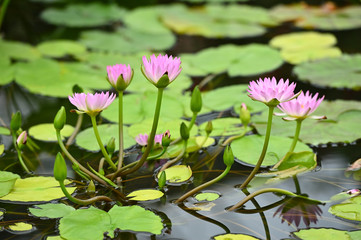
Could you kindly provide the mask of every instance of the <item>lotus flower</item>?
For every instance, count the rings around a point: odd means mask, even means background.
[[[307,91],[305,95],[302,91],[301,93],[297,98],[287,102],[281,103],[277,107],[284,113],[275,113],[275,115],[282,116],[288,115],[289,116],[282,119],[287,120],[289,120],[304,119],[309,117],[315,119],[324,119],[327,117],[323,116],[310,116],[317,108],[324,98],[324,96],[320,97],[322,98],[317,99],[318,95],[318,93],[317,93],[313,96]]]
[[[181,64],[180,58],[175,57],[174,60],[172,56],[164,55],[163,57],[160,53],[157,57],[153,54],[150,58],[150,60],[147,59],[146,56],[143,56],[143,64],[141,68],[142,72],[147,79],[158,88],[164,88],[173,81],[180,73],[182,69],[180,66]]]
[[[322,214],[322,210],[317,203],[301,198],[293,197],[279,207],[276,211],[273,216],[279,215],[282,219],[282,224],[285,220],[289,225],[293,223],[293,221],[297,228],[300,224],[302,218],[304,223],[308,228],[311,222],[317,224],[318,218]]]
[[[272,81],[270,78],[265,78],[262,81],[261,77],[258,81],[250,81],[249,86],[248,93],[249,91],[249,97],[256,101],[259,101],[271,106],[275,106],[280,103],[289,101],[298,96],[294,94],[294,90],[296,86],[295,82],[290,84],[288,79],[285,81],[281,78],[278,84],[275,78],[276,77],[272,77]]]
[[[116,96],[113,93],[109,95],[109,92],[103,93],[105,92],[100,92],[102,93],[97,93],[93,94],[89,93],[88,94],[82,93],[74,93],[73,96],[68,96],[69,100],[73,105],[77,107],[80,113],[86,113],[91,116],[95,116],[108,107],[114,100]]]
[[[118,91],[124,91],[129,85],[133,77],[133,71],[130,66],[130,65],[121,64],[117,64],[112,66],[107,66],[107,72],[108,74],[107,79],[110,84],[114,88]]]

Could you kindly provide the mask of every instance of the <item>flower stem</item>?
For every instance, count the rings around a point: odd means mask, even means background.
[[[163,94],[164,88],[158,88],[158,92],[156,105],[153,122],[151,132],[149,138],[148,136],[148,141],[147,146],[141,158],[137,164],[133,167],[122,172],[121,171],[121,175],[125,176],[126,175],[134,172],[138,170],[144,163],[147,159],[150,152],[152,148],[154,143],[154,139],[156,132],[158,124],[161,107],[162,98]],[[114,176],[119,172],[117,171],[115,175]]]
[[[198,112],[197,114],[197,112],[193,112],[193,114],[190,122],[188,127],[188,131],[190,132],[196,120]]]
[[[14,146],[17,152],[19,161],[24,170],[29,174],[30,173],[31,173],[25,163],[22,157],[21,152],[21,151],[18,146],[16,141],[16,137],[15,133],[12,133],[13,143]]]
[[[175,201],[175,203],[178,203],[183,201],[190,196],[213,184],[219,181],[225,177],[229,172],[231,168],[231,166],[227,166],[225,170],[222,173],[222,174],[215,178],[197,187],[186,193]]]
[[[93,126],[94,133],[97,140],[99,146],[102,152],[105,159],[112,168],[113,170],[117,170],[117,168],[110,158],[101,140],[97,126],[96,121],[96,116],[94,116],[88,115],[91,117],[91,121]]]
[[[82,205],[88,205],[93,203],[97,201],[104,201],[109,202],[113,201],[113,200],[106,196],[97,196],[90,199],[84,200],[79,199],[74,197],[70,194],[69,193],[66,188],[64,184],[64,181],[59,181],[60,186],[62,191],[67,198],[71,201],[77,204]]]
[[[8,3],[9,5],[10,0],[4,0],[2,5],[0,7],[0,29],[2,25],[2,23],[7,9]]]
[[[240,188],[245,188],[253,178],[258,171],[265,157],[267,150],[270,137],[271,130],[272,124],[273,113],[275,106],[269,106],[269,110],[268,117],[267,128],[264,143],[263,147],[262,152],[256,165],[246,180],[242,184]]]
[[[303,119],[302,120],[298,119],[296,120],[297,126],[296,124],[296,129],[293,141],[289,150],[289,152],[293,152],[295,148],[298,141],[300,132],[301,126]]]
[[[244,205],[244,204],[258,195],[269,192],[278,193],[285,195],[291,196],[292,197],[296,197],[319,203],[323,203],[321,201],[313,199],[308,198],[304,196],[295,194],[289,191],[283,189],[275,188],[264,188],[266,189],[261,189],[250,194],[239,202],[227,210],[228,211],[232,211]]]
[[[180,160],[184,155],[185,154],[186,154],[187,145],[187,141],[184,141],[184,144],[183,149],[180,154],[176,157],[174,159],[170,160],[163,165],[159,171],[160,172],[164,171],[166,169]]]
[[[123,91],[119,91],[118,94],[118,107],[119,111],[118,115],[119,133],[119,154],[118,165],[117,169],[119,170],[122,167],[123,163],[123,155],[124,143],[123,138],[124,140],[123,133]]]

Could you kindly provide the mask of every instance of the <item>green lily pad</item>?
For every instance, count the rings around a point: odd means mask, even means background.
[[[306,119],[302,124],[299,139],[305,143],[314,144],[312,145],[325,144],[331,142],[335,143],[342,142],[350,143],[360,138],[361,136],[361,130],[358,123],[361,116],[361,110],[348,110],[347,101],[341,101],[345,103],[343,111],[338,107],[340,102],[335,102],[335,106],[334,104],[335,111],[331,110],[331,116],[335,116],[337,112],[341,112],[335,119],[318,121],[310,119]],[[283,121],[280,117],[274,117],[272,124],[272,135],[293,137],[295,131],[296,123],[292,121],[288,122]],[[265,114],[253,117],[254,125],[257,130],[260,134],[264,134],[266,130],[266,123],[264,122]],[[351,104],[351,109],[353,109],[355,105]],[[331,101],[329,106],[332,105]],[[321,113],[321,111],[315,110]]]
[[[317,229],[303,229],[297,232],[293,232],[293,236],[294,235],[303,240],[317,240],[321,239],[336,240],[357,240],[360,235],[361,231],[355,231],[351,232],[345,231],[329,228],[319,228]]]
[[[52,41],[48,41],[40,43],[37,47],[37,48],[43,55],[56,58],[63,57],[69,54],[69,55],[73,55],[80,54],[86,52],[86,47],[83,45],[77,42],[69,40],[54,40]]]
[[[43,141],[57,141],[56,132],[55,128],[53,123],[44,123],[46,124],[41,124],[32,126],[29,130],[29,135],[33,137],[35,139]],[[65,125],[63,129],[61,131],[61,135],[64,140],[67,137],[71,136],[75,128],[69,125]]]
[[[207,74],[226,72],[226,70],[231,77],[240,76],[249,76],[269,72],[281,66],[283,61],[278,51],[266,45],[258,44],[251,44],[240,46],[230,45],[223,45],[219,47],[205,49],[195,54],[188,54],[184,61],[191,67],[200,69]]]
[[[241,126],[241,122],[240,119],[236,118],[219,118],[217,119],[213,119],[212,122],[213,129],[210,135],[211,136],[226,136],[237,135],[242,133],[245,131],[243,126]],[[205,127],[207,124],[207,122],[203,123],[199,126],[199,127],[204,134],[205,131]],[[251,130],[252,129],[247,129],[247,132]]]
[[[74,4],[68,5],[63,9],[49,8],[42,12],[41,18],[47,22],[52,24],[71,27],[87,27],[100,26],[108,24],[112,22],[121,20],[125,13],[125,9],[119,7],[115,4],[88,3],[86,4]]]
[[[130,124],[142,122],[145,119],[153,117],[157,98],[157,93],[155,89],[152,91],[148,91],[141,94],[128,94],[123,97],[123,112],[124,120],[123,120],[125,124]],[[177,98],[172,96],[165,93],[162,100],[161,112],[160,113],[160,118],[164,120],[172,120],[181,118],[183,116],[184,108],[181,102],[179,102]],[[106,118],[111,121],[116,122],[118,121],[118,104],[111,104],[107,109],[102,112],[102,116]],[[144,84],[148,84],[146,81]]]
[[[76,144],[80,147],[85,149],[89,151],[100,151],[100,149],[98,143],[94,134],[94,131],[92,127],[91,127],[82,131],[77,135],[76,140]],[[117,151],[119,145],[118,140],[118,125],[116,124],[104,124],[102,125],[98,125],[98,130],[103,144],[107,144],[112,137],[116,138],[115,139],[115,147]],[[129,128],[125,126],[123,126],[124,148],[126,149],[132,146],[136,143],[133,137],[130,136],[128,132]]]
[[[350,220],[359,221],[361,221],[361,196],[356,196],[358,197],[351,198],[339,204],[334,205],[330,207],[328,211],[335,216]]]
[[[214,8],[211,14],[207,8],[188,8],[183,5],[175,5],[171,8],[168,8],[160,17],[164,24],[178,34],[199,35],[210,38],[238,38],[254,36],[258,36],[265,33],[265,28],[258,24],[251,22],[247,22],[237,21],[237,19],[226,19],[229,21],[224,21],[220,15],[215,14]],[[218,7],[222,9],[222,6]]]
[[[174,120],[164,121],[161,117],[159,120],[156,134],[162,134],[169,129],[171,136],[172,139],[176,139],[180,137],[180,126],[182,122],[183,122],[188,125],[190,123],[187,121],[178,119]],[[150,133],[153,121],[153,119],[148,118],[139,123],[134,124],[129,127],[129,135],[133,137],[134,138],[140,134]],[[190,132],[190,136],[192,136],[196,135],[198,131],[198,127],[194,125]]]
[[[211,91],[203,93],[203,97],[204,106],[212,110],[217,111],[222,111],[227,109],[233,106],[236,106],[242,103],[246,104],[249,111],[252,112],[256,112],[266,109],[265,105],[255,101],[248,97],[247,94],[248,85],[244,84],[237,85],[233,85],[215,89]],[[238,109],[237,113],[240,110]]]
[[[13,188],[16,181],[16,180],[20,178],[20,176],[11,172],[4,171],[0,171],[0,197],[7,195]]]
[[[48,204],[34,205],[33,207],[29,208],[29,212],[36,217],[45,218],[43,217],[52,219],[61,218],[76,210],[72,207],[61,203],[46,203]]]
[[[15,184],[13,190],[8,194],[6,196],[0,197],[0,201],[9,201],[19,203],[27,203],[25,204],[33,203],[46,202],[65,197],[60,187],[58,182],[52,177],[46,177],[40,176],[38,177],[33,177],[22,179],[18,179]],[[76,187],[66,187],[67,191],[71,194],[75,191]],[[66,181],[65,184],[69,184],[69,181]]]
[[[315,85],[322,86],[337,88],[348,88],[356,90],[361,90],[361,84],[360,80],[361,74],[361,54],[356,54],[354,55],[342,55],[341,57],[335,58],[326,59],[315,62],[305,63],[299,65],[295,67],[294,72],[298,77],[302,81],[310,83]]]
[[[251,135],[232,141],[231,145],[233,152],[234,156],[239,160],[248,164],[252,165],[256,165],[257,162],[262,151],[264,140],[264,136],[255,135]],[[266,155],[264,160],[261,166],[271,166],[275,164],[284,157],[290,147],[293,140],[289,138],[271,135]],[[295,149],[296,152],[307,151],[313,151],[305,143],[298,142]]]
[[[15,64],[15,76],[16,82],[23,86],[32,92],[55,97],[66,97],[72,94],[72,87],[76,84],[84,88],[84,91],[92,91],[92,89],[104,89],[104,86],[108,86],[105,77],[105,70],[93,68],[85,64],[70,62],[59,62],[49,59],[40,59],[27,63],[20,62]]]
[[[10,135],[10,130],[8,128],[4,127],[0,127],[0,135]]]
[[[41,53],[34,47],[30,45],[25,43],[12,41],[0,40],[0,51],[4,57],[5,56],[6,56],[12,59],[21,60],[33,60],[37,59],[41,57]]]
[[[255,237],[243,234],[227,233],[229,234],[225,234],[214,236],[213,239],[216,240],[259,240],[259,238],[255,238]]]
[[[90,240],[103,238],[103,233],[108,231],[109,236],[113,236],[113,231],[117,228],[126,231],[148,232],[154,234],[160,234],[163,227],[163,225],[160,217],[154,214],[154,213],[139,206],[124,206],[120,207],[115,205],[108,213],[102,210],[92,207],[85,209],[79,209],[62,218],[59,223],[59,229],[61,237],[71,240],[79,239]]]
[[[180,183],[184,182],[188,180],[192,177],[192,171],[190,167],[185,165],[174,165],[176,166],[172,166],[164,170],[166,174],[166,180],[170,183]],[[157,177],[159,177],[160,173],[159,172]]]
[[[270,41],[270,45],[276,48],[281,49],[281,55],[284,60],[292,64],[298,64],[302,62],[314,61],[315,60],[332,57],[338,57],[342,55],[342,53],[340,49],[336,47],[331,47],[337,43],[337,39],[331,34],[322,33],[314,32],[298,32],[296,33],[291,33],[277,36]]]
[[[11,65],[10,57],[5,55],[1,55],[0,58],[0,69],[1,67],[2,71],[0,71],[0,85],[7,84],[12,81],[14,77],[14,73],[13,68]],[[0,127],[0,131],[2,127]]]
[[[119,28],[116,32],[112,33],[105,32],[93,30],[91,31],[86,31],[81,34],[80,41],[88,47],[95,50],[105,51],[109,52],[126,53],[135,53],[141,51],[159,50],[164,50],[172,47],[175,42],[175,37],[172,33],[160,34],[144,32],[137,31],[133,29]],[[104,44],[105,41],[108,44]]]
[[[204,192],[197,194],[195,197],[196,200],[199,201],[213,201],[219,198],[221,196],[217,193],[213,192]]]
[[[34,226],[31,224],[24,222],[17,222],[13,224],[8,226],[7,228],[13,232],[18,232],[16,233],[23,232],[28,232],[32,230],[33,230]]]
[[[63,240],[65,239],[60,236],[49,236],[45,239],[48,240]]]
[[[153,200],[161,198],[164,194],[164,193],[158,190],[150,189],[144,189],[142,190],[138,190],[134,191],[127,195],[128,198],[130,198],[130,200],[141,201],[146,201]]]
[[[271,9],[270,13],[272,17],[279,21],[293,21],[296,26],[299,27],[309,29],[334,30],[345,30],[359,28],[361,25],[361,7],[356,5],[352,6],[347,6],[342,8],[338,8],[333,4],[328,3],[323,6],[314,6],[308,5],[304,3],[299,4],[283,5],[279,5]]]

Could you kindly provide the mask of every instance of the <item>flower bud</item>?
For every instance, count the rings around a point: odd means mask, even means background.
[[[188,140],[189,138],[189,130],[185,123],[183,122],[182,121],[180,128],[180,134],[182,139],[184,140]]]
[[[24,147],[27,141],[27,133],[28,132],[24,131],[18,136],[17,140],[17,144],[20,150],[22,150]]]
[[[205,128],[206,134],[209,135],[213,130],[213,126],[212,121],[208,121],[208,122]]]
[[[115,149],[115,139],[113,136],[109,141],[106,147],[107,149],[108,154],[111,155],[114,153]]]
[[[227,145],[224,151],[223,157],[224,163],[227,167],[230,167],[234,162],[234,157],[231,147],[228,145]]]
[[[193,90],[191,98],[191,102],[190,106],[193,113],[197,113],[201,111],[202,107],[202,98],[201,93],[198,86],[196,86]]]
[[[251,118],[249,110],[248,111],[247,107],[245,103],[242,103],[240,110],[240,119],[243,125],[243,126],[247,127],[250,121],[250,117]]]
[[[158,179],[158,185],[160,189],[163,189],[166,184],[166,175],[165,171],[162,171],[160,174],[159,178]]]
[[[54,128],[57,130],[62,130],[65,124],[66,120],[66,114],[64,106],[63,105],[57,113],[54,119]]]
[[[169,130],[168,130],[165,132],[164,133],[162,137],[162,146],[164,147],[168,147],[170,145],[171,141],[171,136]]]
[[[21,114],[18,110],[15,114],[12,114],[12,116],[10,124],[10,128],[13,133],[16,133],[17,130],[20,129],[22,121]]]
[[[67,176],[67,167],[65,161],[63,157],[60,153],[58,153],[55,160],[54,167],[54,177],[57,181],[61,182],[65,180]]]
[[[91,179],[90,181],[87,188],[87,192],[90,193],[95,193],[96,188],[94,183]]]

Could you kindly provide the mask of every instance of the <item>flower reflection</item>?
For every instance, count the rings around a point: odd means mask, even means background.
[[[302,218],[304,223],[308,228],[310,225],[310,223],[317,223],[319,215],[320,217],[322,213],[321,208],[317,205],[321,204],[316,202],[301,198],[293,197],[280,206],[276,211],[273,216],[279,215],[282,219],[282,224],[285,220],[289,225],[293,223],[298,227],[300,224]]]

